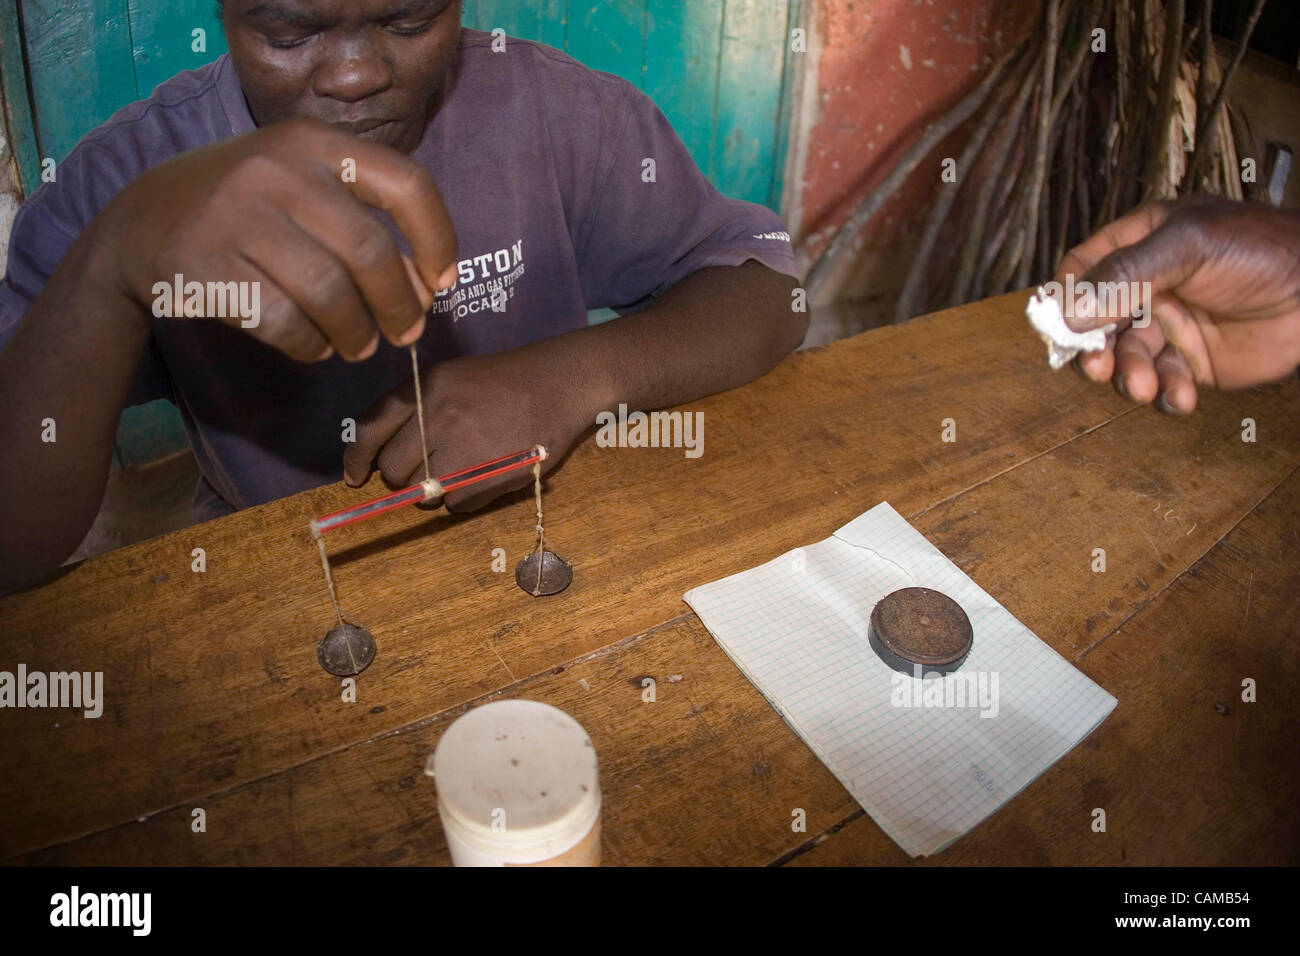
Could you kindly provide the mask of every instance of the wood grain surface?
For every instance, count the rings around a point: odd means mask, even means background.
[[[306,519],[360,500],[364,492],[329,486],[93,559],[45,588],[0,600],[0,669],[104,671],[106,710],[96,721],[67,710],[0,710],[0,858],[14,863],[447,863],[433,785],[422,768],[444,728],[468,707],[501,696],[543,700],[569,711],[591,733],[602,762],[604,864],[902,863],[908,861],[726,658],[680,598],[684,591],[818,540],[885,499],[1035,633],[1119,699],[1119,707],[1084,743],[932,863],[1293,863],[1300,859],[1300,786],[1291,766],[1300,707],[1289,693],[1300,668],[1300,382],[1205,397],[1196,416],[1180,421],[1134,406],[1071,372],[1051,373],[1016,293],[797,354],[755,384],[690,405],[704,414],[704,455],[689,460],[680,449],[603,449],[589,437],[547,481],[547,539],[575,565],[575,584],[560,596],[533,600],[492,567],[495,548],[507,551],[509,569],[531,544],[533,522],[526,494],[469,517],[405,511],[342,530],[329,541],[344,612],[374,632],[380,651],[349,704],[315,659],[315,644],[333,620]],[[1241,701],[1242,679],[1257,681],[1258,703]],[[1093,809],[1107,810],[1107,833],[1091,831]],[[207,572],[192,572],[193,548],[206,550]],[[1243,418],[1255,420],[1259,440],[1242,442]],[[643,677],[656,678],[656,701],[642,701]],[[193,809],[204,808],[207,832],[191,832]],[[956,422],[956,442],[940,441],[945,418]],[[1106,550],[1106,572],[1091,570],[1096,548]],[[806,831],[791,829],[794,810],[806,812]]]

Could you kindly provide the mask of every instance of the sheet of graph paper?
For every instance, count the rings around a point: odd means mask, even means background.
[[[726,653],[890,837],[912,856],[934,854],[978,824],[1087,736],[1113,709],[1117,701],[1039,639],[954,565],[884,502],[817,544],[797,549],[759,567],[692,590],[684,596]],[[955,675],[917,679],[889,669],[868,645],[868,621],[874,605],[891,590],[920,585],[944,592],[962,605],[973,626],[973,648]]]

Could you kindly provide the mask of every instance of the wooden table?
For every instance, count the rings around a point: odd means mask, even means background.
[[[312,491],[91,560],[48,587],[0,601],[0,669],[104,671],[106,710],[98,721],[67,710],[0,710],[0,860],[25,863],[204,864],[447,863],[448,857],[424,763],[451,719],[495,697],[537,698],[567,710],[590,731],[602,763],[606,864],[904,863],[908,861],[727,659],[681,599],[684,591],[818,540],[885,499],[1010,611],[1120,701],[1099,729],[1001,810],[929,863],[1297,863],[1300,776],[1295,767],[1300,659],[1300,382],[1204,398],[1196,416],[1180,421],[1131,404],[1069,371],[1052,374],[1021,313],[1026,296],[1017,293],[795,355],[759,382],[690,406],[705,413],[705,454],[692,461],[679,449],[601,449],[589,438],[548,482],[547,537],[576,566],[575,584],[560,597],[533,600],[491,566],[498,547],[514,562],[532,543],[531,501],[523,497],[470,517],[402,511],[343,531],[331,543],[342,604],[377,636],[379,653],[350,704],[316,662],[315,643],[333,619],[306,519],[361,499],[341,484]],[[642,677],[656,678],[657,700],[642,702]],[[1242,702],[1243,679],[1257,682],[1258,703]],[[806,810],[807,832],[791,832],[793,809]],[[1243,418],[1255,419],[1258,441],[1242,442]],[[1091,830],[1095,807],[1107,810],[1107,832]],[[206,549],[206,573],[190,570],[196,547]],[[957,442],[940,441],[946,418],[955,420]],[[203,808],[207,832],[193,832],[194,809]],[[1105,573],[1092,571],[1096,548],[1106,550]]]

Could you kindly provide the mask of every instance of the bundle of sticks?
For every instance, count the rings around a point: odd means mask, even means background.
[[[920,243],[897,306],[896,320],[1022,288],[1049,278],[1066,251],[1109,222],[1146,201],[1205,191],[1242,199],[1241,171],[1225,94],[1267,0],[1256,0],[1232,61],[1220,64],[1210,28],[1212,0],[1046,0],[1030,39],[1001,57],[979,85],[927,129],[891,172],[855,209],[810,270],[807,283],[812,299],[884,203],[951,134],[964,127],[970,134],[956,159],[956,182],[941,183],[924,225]]]

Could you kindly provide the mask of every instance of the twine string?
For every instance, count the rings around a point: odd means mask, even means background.
[[[542,575],[545,552],[545,542],[541,474],[541,464],[540,460],[533,465],[535,502],[536,506],[536,539],[534,551],[537,555],[537,578],[534,590],[534,595],[540,593],[542,582]]]
[[[424,465],[426,498],[430,497],[430,491],[435,486],[430,471],[427,441],[425,434],[421,382],[416,347],[412,343],[410,350],[413,372],[417,414]],[[340,625],[345,623],[339,603],[323,536],[314,533],[319,552],[322,567],[333,607]]]
[[[413,373],[417,416],[424,467],[426,492],[433,477],[430,472],[429,458],[423,410],[422,390],[416,347],[413,343],[410,348]]]
[[[335,586],[332,576],[331,568],[328,559],[323,536],[316,535],[316,541],[318,545],[322,566],[328,587],[331,599],[339,624],[343,625],[344,621],[336,594]]]

